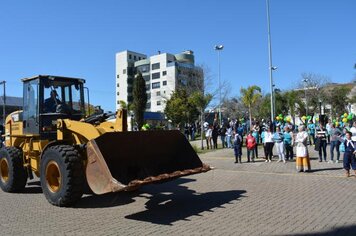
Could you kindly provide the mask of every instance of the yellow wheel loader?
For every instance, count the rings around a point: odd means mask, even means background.
[[[34,174],[39,177],[44,195],[51,204],[58,206],[71,206],[83,196],[83,191],[86,185],[96,194],[133,190],[142,185],[161,182],[184,176],[209,171],[210,167],[202,163],[189,143],[179,131],[157,131],[127,132],[127,114],[126,110],[120,110],[113,114],[106,113],[85,117],[83,86],[86,81],[82,79],[43,75],[23,79],[23,110],[14,112],[7,116],[5,123],[5,147],[0,150],[0,186],[4,192],[18,192],[24,189],[28,178],[32,179]],[[115,116],[114,121],[108,119]]]

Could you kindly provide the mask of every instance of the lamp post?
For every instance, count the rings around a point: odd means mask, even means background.
[[[309,81],[310,80],[306,78],[301,81],[304,82],[304,92],[305,98],[306,110],[305,108],[306,112],[306,117],[308,114],[308,105],[307,94],[306,89],[307,91],[307,84]]]
[[[220,51],[222,51],[224,47],[223,45],[215,45],[214,49],[217,51],[218,55],[218,73],[219,89],[219,125],[223,124],[222,123],[221,110],[221,80],[220,59]]]
[[[7,81],[2,81],[1,80],[0,85],[3,85],[3,124],[5,129],[5,122],[6,116],[5,118],[6,113],[6,109],[5,111],[6,105],[6,84],[5,86],[6,82]]]
[[[269,60],[269,68],[270,86],[270,90],[271,96],[270,94],[271,110],[271,122],[273,122],[275,115],[274,96],[274,87],[272,71],[277,69],[277,67],[272,66],[272,51],[271,38],[270,21],[269,2],[269,0],[266,0],[267,19],[268,33],[268,42]]]

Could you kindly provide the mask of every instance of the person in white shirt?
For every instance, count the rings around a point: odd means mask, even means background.
[[[296,151],[296,167],[298,172],[304,171],[305,172],[310,171],[311,168],[310,164],[310,160],[308,152],[307,144],[308,134],[305,130],[305,125],[304,127],[303,125],[298,127],[298,131],[299,131],[296,137],[295,142],[297,144]]]
[[[212,149],[213,149],[212,144],[212,126],[209,126],[206,131],[205,134],[207,146],[207,149],[211,148]]]
[[[353,126],[350,130],[350,131],[352,134],[351,140],[355,142],[356,142],[356,120],[353,124]]]
[[[268,127],[268,128],[264,135],[264,139],[266,150],[266,161],[264,162],[270,162],[272,161],[273,153],[274,140],[273,139],[273,134],[270,127]]]

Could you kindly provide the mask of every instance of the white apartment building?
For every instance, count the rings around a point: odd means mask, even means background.
[[[146,82],[146,88],[148,99],[146,111],[157,112],[164,112],[166,99],[169,99],[173,91],[180,86],[189,86],[194,81],[202,81],[203,73],[201,69],[195,67],[194,62],[194,55],[192,51],[188,50],[179,54],[159,53],[148,58],[146,55],[140,53],[129,51],[120,52],[116,54],[116,109],[120,108],[120,100],[125,101],[127,104],[132,102],[132,86],[135,74],[141,72]]]

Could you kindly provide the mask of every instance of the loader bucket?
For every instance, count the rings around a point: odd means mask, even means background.
[[[96,139],[90,140],[87,144],[87,149],[88,161],[86,169],[86,175],[88,183],[93,192],[97,194],[101,194],[133,189],[145,184],[164,181],[179,177],[209,171],[210,167],[202,163],[192,147],[185,137],[178,131],[146,131],[142,132],[112,132],[106,133]]]

